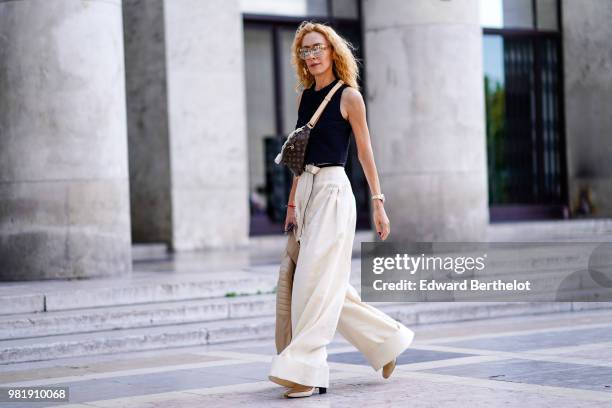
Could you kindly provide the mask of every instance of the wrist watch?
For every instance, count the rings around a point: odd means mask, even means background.
[[[385,197],[384,194],[380,193],[382,194],[372,195],[372,200],[376,199],[380,199],[383,203],[383,205],[385,201]]]

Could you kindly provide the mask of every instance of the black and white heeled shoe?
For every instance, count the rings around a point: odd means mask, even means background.
[[[307,389],[303,389],[302,387],[295,387],[297,388],[292,388],[283,394],[284,396],[289,398],[302,397],[308,397],[312,395],[313,395],[315,388],[318,388],[319,394],[324,394],[328,391],[326,387],[311,387]]]

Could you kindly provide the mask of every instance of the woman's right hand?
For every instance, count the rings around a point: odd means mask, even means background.
[[[284,227],[284,231],[287,232],[289,224],[295,224],[293,225],[297,226],[295,211],[295,207],[287,207],[287,212]]]

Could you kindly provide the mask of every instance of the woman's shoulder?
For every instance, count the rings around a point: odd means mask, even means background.
[[[363,96],[359,90],[347,84],[343,84],[343,88],[341,91],[342,99],[350,103],[358,103],[363,100]]]
[[[361,92],[357,89],[351,86],[347,86],[342,90],[340,102],[340,110],[342,115],[345,120],[350,116],[351,112],[361,111],[365,105]]]

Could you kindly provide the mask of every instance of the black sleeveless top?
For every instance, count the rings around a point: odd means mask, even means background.
[[[348,86],[345,82],[334,94],[311,131],[305,153],[305,164],[337,163],[345,166],[347,159],[351,133],[352,129],[349,121],[343,118],[340,109],[341,93]],[[331,83],[317,91],[314,89],[316,84],[303,91],[298,112],[297,128],[306,124],[310,119],[327,94],[339,80],[335,79]]]

